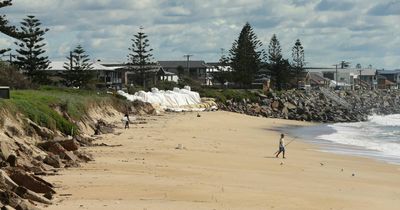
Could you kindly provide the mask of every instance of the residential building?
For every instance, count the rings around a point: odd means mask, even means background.
[[[400,88],[400,69],[396,69],[398,70],[379,70],[378,69],[377,74],[385,78],[390,81],[390,82],[395,84],[398,87],[396,88]]]
[[[224,85],[219,81],[217,80],[216,75],[219,74],[226,72],[230,72],[233,70],[231,66],[227,64],[222,64],[219,62],[209,62],[208,64],[207,62],[206,74],[207,72],[206,81],[206,85],[210,86],[217,85]]]
[[[347,69],[325,68],[319,68],[309,67],[305,69],[305,70],[310,73],[317,73],[324,78],[329,79],[333,85],[333,87],[343,89],[351,89],[354,82],[353,77]]]
[[[201,61],[159,61],[160,66],[161,66],[164,71],[173,73],[177,75],[179,76],[177,77],[187,76],[199,82],[204,85],[207,84],[207,68],[210,68],[209,67],[204,61],[200,60]]]
[[[96,85],[100,87],[120,87],[121,81],[121,77],[120,73],[116,71],[114,67],[108,67],[96,62],[92,62],[90,71],[94,72],[95,75],[97,79],[97,81]],[[63,75],[67,69],[63,67],[65,66],[65,62],[63,61],[51,61],[48,69],[45,70],[49,73],[51,79],[56,82],[58,82],[62,80]]]
[[[311,73],[317,73],[324,78],[329,79],[335,88],[348,89],[357,89],[361,88],[368,89],[373,89],[377,88],[377,84],[376,69],[366,68],[367,69],[345,68],[310,68],[310,67],[305,70]]]
[[[351,72],[354,76],[355,81],[354,82],[355,87],[365,89],[375,89],[379,88],[377,86],[378,83],[377,78],[377,71],[376,69],[368,68],[358,68],[354,69],[350,69]]]
[[[323,77],[323,74],[319,72],[308,72],[306,75],[305,79],[305,83],[304,86],[308,85],[312,88],[319,88],[317,87],[329,88],[331,83],[330,81],[331,81],[330,79]]]
[[[123,63],[104,63],[105,66],[115,68],[115,70],[121,74],[121,80],[122,84],[126,85],[130,85],[134,84],[141,85],[143,84],[142,77],[140,70],[140,66]],[[146,78],[146,84],[151,86],[157,84],[158,81],[169,81],[178,82],[178,77],[175,73],[169,72],[163,69],[161,65],[157,62],[150,65],[145,66]]]

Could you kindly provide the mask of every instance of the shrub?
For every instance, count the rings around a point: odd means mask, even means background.
[[[187,76],[185,76],[183,77],[178,80],[178,84],[180,88],[183,88],[185,86],[190,86],[192,91],[196,91],[200,92],[202,89],[201,83],[198,81]]]
[[[239,102],[240,101],[247,100],[247,98],[251,102],[256,102],[260,99],[257,92],[252,92],[248,90],[228,89],[219,90],[211,89],[204,89],[199,92],[202,97],[209,97],[214,98],[219,102],[226,103],[227,100],[231,100]]]
[[[141,86],[137,85],[129,85],[131,86],[126,86],[127,90],[128,93],[133,95],[134,94],[139,91],[143,91],[145,89]]]
[[[8,86],[12,89],[23,89],[32,88],[37,87],[31,83],[31,81],[26,78],[23,74],[19,72],[17,68],[6,63],[0,61],[0,85],[4,86]]]
[[[174,87],[178,87],[178,83],[171,81],[160,81],[154,86],[160,90],[173,90]]]

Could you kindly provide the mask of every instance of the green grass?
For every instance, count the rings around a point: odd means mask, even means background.
[[[252,102],[258,101],[259,97],[257,91],[244,90],[240,89],[222,89],[224,90],[216,89],[202,89],[202,90],[198,92],[200,93],[201,97],[209,97],[214,98],[219,102],[226,103],[227,100],[240,101],[244,99],[248,99]]]
[[[68,114],[72,121],[79,121],[86,115],[89,109],[95,105],[101,105],[106,104],[115,105],[123,101],[107,94],[99,93],[92,91],[69,89],[64,89],[49,87],[45,87],[38,90],[21,90],[11,91],[11,100],[0,100],[0,107],[14,115],[20,113],[41,126],[47,127],[52,130],[58,130],[65,134],[70,135],[77,134],[77,126],[72,122],[67,119],[60,113],[55,110],[57,109]],[[71,133],[73,129],[75,132]]]

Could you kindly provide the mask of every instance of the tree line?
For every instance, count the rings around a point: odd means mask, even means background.
[[[26,77],[33,83],[43,85],[51,84],[52,82],[49,78],[48,71],[50,67],[50,62],[45,49],[45,34],[50,30],[47,28],[43,28],[40,20],[34,16],[29,15],[20,22],[20,27],[10,25],[6,15],[0,15],[0,32],[15,39],[16,50],[16,55],[10,54],[10,66],[6,66],[2,62],[1,67],[4,71],[4,75],[15,75],[10,70],[11,66],[21,70]],[[92,83],[96,76],[91,70],[93,69],[89,56],[79,43],[66,57],[66,61],[63,67],[66,71],[62,76],[62,83],[69,87],[84,87]],[[151,49],[149,49],[149,41],[146,34],[141,29],[131,40],[133,45],[129,48],[128,61],[129,65],[142,76],[143,86],[145,86],[146,77],[146,70],[148,70],[148,65],[153,63],[152,58]],[[0,9],[5,7],[12,6],[12,0],[0,0]],[[10,48],[0,49],[0,56],[5,56],[5,53],[10,52]],[[137,66],[140,68],[134,68],[131,66]],[[13,57],[16,60],[12,61]]]
[[[292,49],[292,60],[290,61],[282,57],[282,51],[279,40],[275,34],[271,38],[267,51],[263,48],[263,44],[257,37],[250,24],[246,23],[242,29],[237,40],[234,41],[230,50],[228,56],[223,55],[219,61],[224,65],[229,65],[234,71],[220,71],[213,74],[214,79],[222,83],[227,82],[233,82],[244,87],[249,87],[256,80],[261,80],[266,77],[270,77],[272,87],[279,89],[285,88],[290,83],[298,83],[305,64],[303,44],[297,39]],[[30,15],[23,19],[20,27],[10,25],[5,15],[0,15],[0,32],[16,39],[15,43],[17,55],[13,64],[23,71],[26,76],[33,82],[39,84],[47,84],[51,83],[47,74],[50,62],[46,55],[44,37],[49,28],[42,28],[40,20],[35,17]],[[62,76],[62,83],[67,86],[82,87],[90,83],[95,77],[91,70],[93,69],[92,64],[89,57],[82,46],[78,44],[67,56],[64,65],[65,72]],[[130,53],[127,55],[129,68],[140,76],[138,82],[142,82],[141,86],[146,87],[146,77],[152,69],[151,65],[154,64],[152,52],[147,35],[143,31],[142,27],[131,39],[132,44],[128,49]],[[12,5],[12,0],[0,0],[0,8]],[[0,49],[0,55],[10,51],[10,49]]]
[[[280,42],[275,34],[271,38],[267,51],[263,49],[263,44],[258,38],[251,26],[250,23],[246,23],[242,29],[237,40],[234,41],[230,50],[228,56],[222,55],[220,59],[221,66],[230,66],[233,71],[223,71],[215,72],[213,76],[217,80],[222,83],[229,82],[234,82],[243,87],[250,87],[253,82],[258,79],[259,80],[266,77],[270,77],[272,87],[278,89],[286,88],[291,84],[297,86],[301,78],[301,74],[304,70],[305,64],[304,48],[298,38],[292,48],[292,61],[283,58]]]

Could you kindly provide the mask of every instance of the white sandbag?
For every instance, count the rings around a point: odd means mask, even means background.
[[[116,93],[125,97],[130,101],[138,100],[156,105],[164,110],[175,111],[179,112],[180,111],[204,111],[204,108],[188,108],[188,106],[199,104],[201,103],[201,101],[199,93],[191,91],[191,89],[189,86],[185,86],[183,89],[175,88],[172,91],[168,90],[167,91],[159,90],[156,88],[152,88],[150,92],[139,91],[132,95],[120,90]]]

